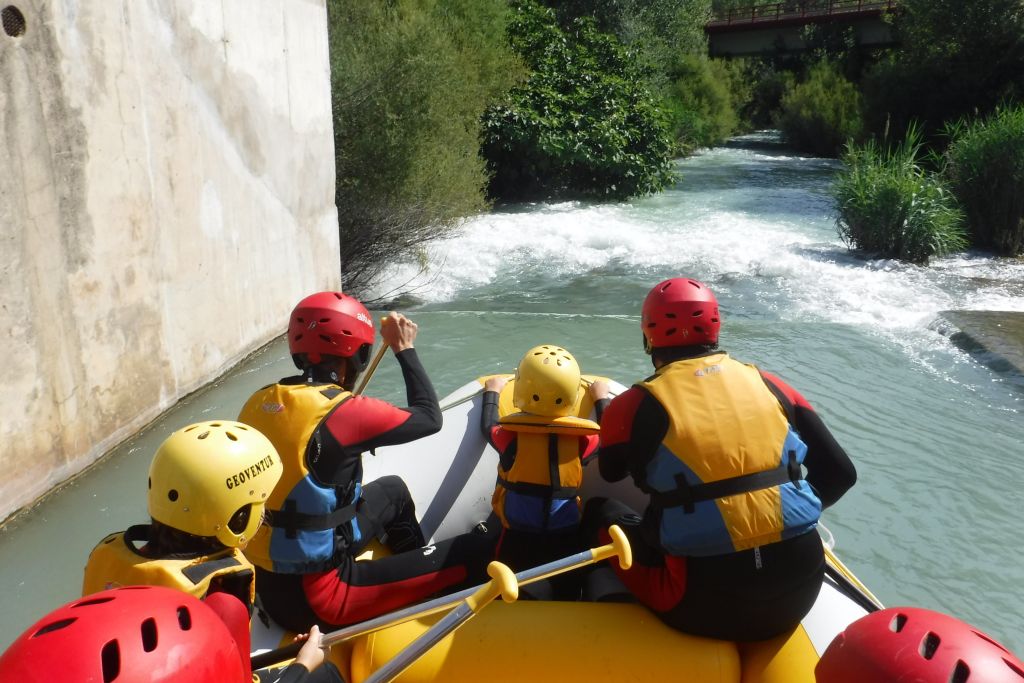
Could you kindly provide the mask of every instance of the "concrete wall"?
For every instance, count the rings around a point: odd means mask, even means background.
[[[305,293],[340,286],[325,0],[0,0],[0,7],[15,6],[25,18],[25,32],[16,38],[0,31],[0,357],[4,366],[0,408],[0,520],[87,466],[182,397],[218,375],[250,351],[283,332],[290,307]]]

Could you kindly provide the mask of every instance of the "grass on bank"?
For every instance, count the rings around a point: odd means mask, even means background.
[[[999,108],[990,118],[961,122],[947,127],[946,131],[952,142],[946,153],[946,175],[951,189],[964,209],[974,245],[992,249],[1000,254],[1015,256],[1024,252],[1024,106]]]
[[[927,264],[930,258],[965,249],[968,245],[964,227],[964,217],[954,197],[945,187],[940,177],[930,173],[920,165],[921,135],[915,128],[911,128],[904,140],[895,146],[887,147],[872,140],[863,145],[848,143],[842,158],[845,168],[838,176],[833,188],[838,210],[837,227],[840,236],[848,246],[877,257],[894,258],[918,264]]]

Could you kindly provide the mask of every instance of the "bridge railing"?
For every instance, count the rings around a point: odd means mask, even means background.
[[[731,9],[723,16],[716,16],[708,23],[708,27],[819,18],[834,15],[848,15],[852,14],[890,12],[895,10],[899,0],[809,0],[802,2],[783,2]]]

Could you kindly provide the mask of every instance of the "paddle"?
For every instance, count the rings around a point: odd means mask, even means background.
[[[632,555],[628,540],[620,527],[613,525],[608,530],[613,542],[609,544],[594,548],[517,573],[515,577],[519,586],[526,585],[616,556],[621,567],[628,569],[632,563]],[[398,624],[446,610],[474,594],[481,587],[477,586],[405,608],[325,634],[320,642],[325,647]],[[302,645],[301,641],[274,650],[251,656],[251,666],[253,670],[264,668],[294,658]]]
[[[440,641],[470,619],[499,595],[508,603],[514,602],[518,597],[518,584],[515,576],[507,566],[499,562],[491,562],[486,570],[492,580],[480,588],[382,666],[364,681],[367,683],[387,683],[391,681]]]
[[[353,395],[359,395],[363,392],[381,361],[389,346],[381,339],[381,343],[367,368],[360,378],[358,386],[353,391]],[[389,319],[385,317],[381,319],[382,330]]]

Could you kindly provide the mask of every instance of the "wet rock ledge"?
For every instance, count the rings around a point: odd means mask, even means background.
[[[954,344],[976,357],[994,371],[1024,377],[1024,312],[992,311],[956,311],[941,311],[936,329],[947,335]]]

